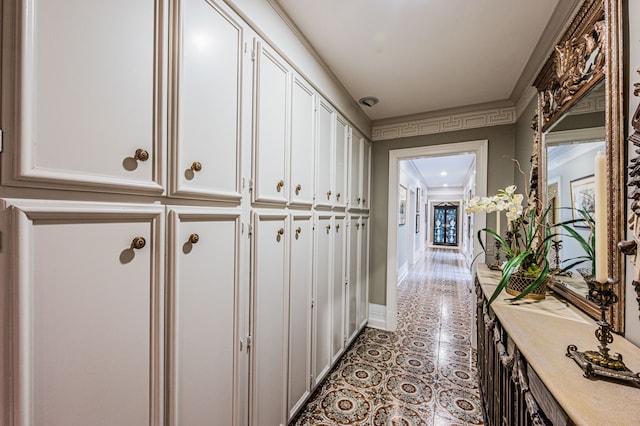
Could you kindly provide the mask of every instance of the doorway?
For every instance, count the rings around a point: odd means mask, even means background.
[[[433,245],[438,246],[458,246],[458,205],[451,203],[442,203],[434,206],[433,221]]]
[[[400,161],[421,157],[454,155],[470,153],[475,154],[476,164],[475,195],[486,196],[487,187],[488,140],[479,140],[466,142],[393,150],[389,151],[389,170],[387,250],[386,284],[385,329],[389,331],[395,331],[397,327],[397,295],[398,273],[396,266],[398,249],[398,229],[399,211],[398,207],[399,193],[399,173]],[[483,229],[486,224],[486,215],[477,213],[473,218],[472,229]],[[474,255],[480,255],[479,261],[483,261],[480,247],[473,246]]]

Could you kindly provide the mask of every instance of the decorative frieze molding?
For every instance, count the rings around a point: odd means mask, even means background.
[[[455,131],[501,125],[512,124],[516,121],[516,107],[509,107],[507,108],[499,108],[482,111],[454,114],[445,116],[429,118],[376,126],[372,127],[372,140],[375,141],[433,134]]]

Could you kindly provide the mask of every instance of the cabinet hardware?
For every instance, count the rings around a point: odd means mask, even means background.
[[[360,204],[361,203],[361,199],[359,196],[357,199],[357,203]]]
[[[362,201],[363,204],[366,203],[366,199],[363,198]]]
[[[297,237],[301,232],[302,231],[301,227],[297,227],[295,231]]]
[[[327,194],[327,199],[330,199],[332,192],[333,191],[328,191]]]
[[[341,195],[342,194],[338,193],[336,195],[336,201],[339,201]]]
[[[281,228],[277,231],[278,235],[283,235],[284,233],[284,228]]]
[[[148,160],[149,158],[149,153],[145,150],[140,148],[138,149],[137,149],[133,158],[134,158],[134,160],[143,162]]]
[[[336,224],[336,232],[338,232],[340,228],[340,224]]]
[[[280,180],[277,184],[277,191],[280,192],[284,185],[284,180]]]
[[[189,242],[193,244],[194,244],[198,243],[199,239],[199,235],[196,233],[194,233],[189,236]]]
[[[190,169],[195,172],[198,172],[202,170],[202,165],[200,162],[194,161],[196,162],[193,162]]]
[[[366,223],[362,223],[362,226],[364,230],[365,224]]]
[[[136,237],[132,240],[131,247],[133,249],[142,249],[146,244],[146,240],[142,237]]]
[[[330,224],[326,225],[327,232],[328,231],[331,229],[331,225]]]
[[[356,228],[359,229],[360,228],[360,224],[358,223],[356,223]]]
[[[301,188],[302,188],[300,184],[298,184],[295,189],[295,194],[298,195],[299,195],[300,190],[301,192]]]

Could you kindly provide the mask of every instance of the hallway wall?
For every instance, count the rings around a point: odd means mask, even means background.
[[[370,293],[369,303],[386,305],[387,242],[389,173],[389,150],[429,146],[485,139],[489,140],[488,155],[488,193],[495,193],[499,188],[503,188],[513,182],[514,177],[512,161],[514,154],[515,124],[505,125],[420,136],[376,141],[372,145],[372,186],[373,190],[371,196],[371,246]]]

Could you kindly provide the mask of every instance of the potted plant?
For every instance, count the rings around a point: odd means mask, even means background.
[[[507,260],[502,266],[502,275],[497,287],[489,300],[490,305],[502,290],[506,290],[510,294],[514,296],[513,301],[521,299],[525,297],[537,299],[544,298],[549,270],[548,254],[550,250],[552,236],[551,228],[546,219],[550,207],[540,214],[536,209],[531,201],[524,208],[522,205],[524,198],[522,194],[515,194],[517,186],[513,185],[501,190],[493,197],[476,197],[465,203],[467,213],[483,212],[504,211],[508,222],[508,230],[504,238],[497,232],[488,228],[481,229],[478,233],[478,240],[484,252],[487,252],[482,237],[482,233],[493,236],[499,244],[499,251],[505,255]]]

